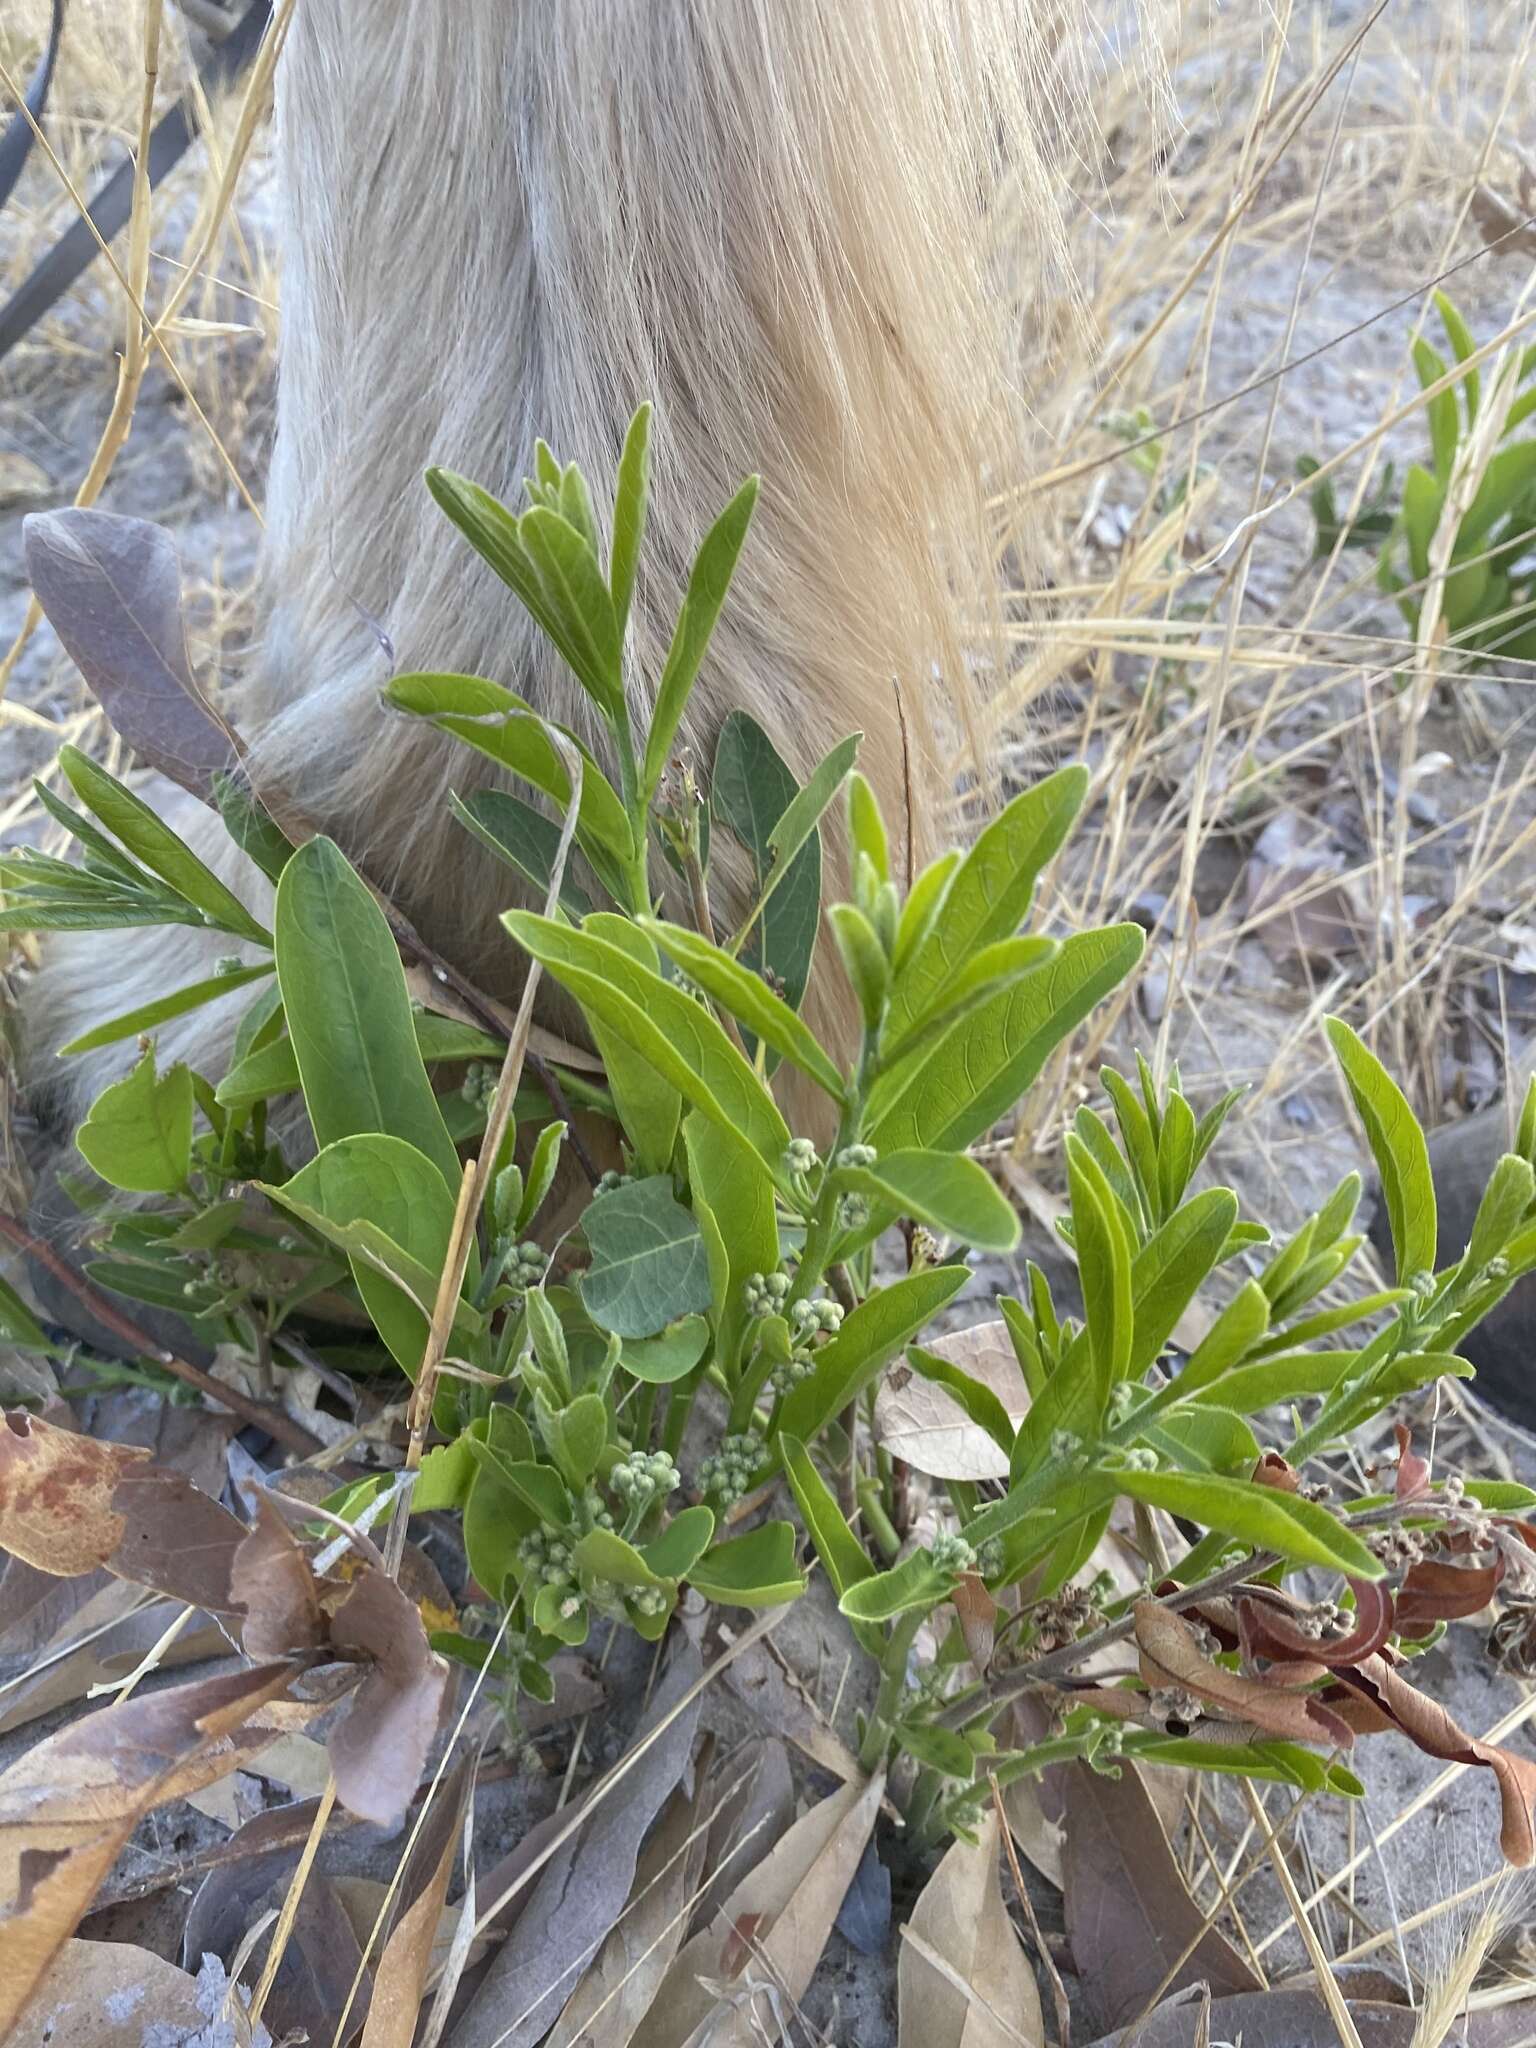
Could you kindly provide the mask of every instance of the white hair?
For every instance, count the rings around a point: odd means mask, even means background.
[[[491,778],[459,742],[383,709],[378,693],[393,671],[471,671],[506,681],[553,717],[593,732],[583,698],[507,592],[428,498],[421,472],[441,463],[515,502],[538,435],[607,490],[632,409],[654,397],[652,516],[633,622],[632,699],[647,701],[698,537],[746,473],[764,478],[756,522],[681,739],[707,763],[723,713],[741,705],[765,726],[799,775],[851,729],[899,844],[910,816],[920,854],[953,786],[971,725],[968,673],[997,611],[998,574],[985,497],[1022,471],[1022,314],[1028,294],[1067,288],[1049,170],[1070,66],[1047,0],[420,0],[400,8],[302,0],[279,69],[283,308],[277,436],[268,494],[262,648],[238,712],[259,772],[329,830],[435,946],[486,988],[505,994],[519,972],[515,950],[493,920],[512,898],[511,879],[451,820],[445,796]],[[228,943],[179,930],[53,940],[29,1010],[41,1048],[201,972]],[[226,1002],[163,1028],[160,1050],[217,1072],[237,1006]],[[175,821],[265,906],[214,825],[181,808]],[[123,1048],[72,1064],[74,1112],[128,1055]],[[998,249],[997,198],[1031,243]]]

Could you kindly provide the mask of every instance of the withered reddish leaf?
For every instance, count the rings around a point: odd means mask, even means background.
[[[256,1495],[254,1521],[236,1550],[231,1569],[231,1590],[236,1606],[244,1615],[242,1642],[248,1655],[261,1659],[317,1649],[325,1640],[325,1625],[310,1564],[280,1511],[264,1493]]]
[[[348,1711],[328,1738],[327,1746],[341,1802],[356,1816],[388,1826],[397,1824],[416,1789],[439,1722],[448,1675],[447,1665],[431,1651],[417,1608],[399,1586],[376,1566],[363,1570],[330,1623],[330,1643],[337,1652],[365,1659],[369,1667]]]
[[[1301,1742],[1348,1748],[1351,1744],[1350,1729],[1315,1698],[1225,1669],[1206,1656],[1192,1628],[1182,1618],[1152,1599],[1138,1601],[1133,1614],[1143,1677],[1153,1687],[1173,1686],[1192,1693],[1220,1718],[1249,1722],[1265,1732]]]
[[[978,1572],[968,1572],[960,1578],[952,1597],[969,1658],[977,1673],[984,1676],[992,1659],[999,1608]]]
[[[1442,1706],[1410,1684],[1380,1656],[1339,1675],[1340,1681],[1376,1708],[1426,1753],[1442,1760],[1486,1767],[1494,1773],[1501,1799],[1501,1849],[1508,1863],[1522,1868],[1536,1859],[1536,1832],[1531,1811],[1536,1804],[1536,1762],[1469,1735]]]
[[[1287,1493],[1296,1493],[1300,1485],[1300,1475],[1279,1452],[1265,1449],[1256,1464],[1251,1477],[1253,1483],[1268,1486]]]
[[[1429,1461],[1412,1451],[1412,1433],[1408,1426],[1399,1422],[1393,1427],[1399,1454],[1395,1482],[1395,1498],[1400,1502],[1416,1499],[1428,1490],[1431,1469]]]
[[[1256,1990],[1259,1981],[1218,1929],[1203,1927],[1205,1915],[1188,1890],[1141,1772],[1129,1766],[1114,1780],[1078,1762],[1067,1769],[1063,1861],[1064,1901],[1067,1933],[1079,1973],[1090,2027],[1107,2028],[1133,2018],[1179,1963],[1169,1989],[1204,1981],[1217,1993]]]
[[[1278,1660],[1293,1660],[1312,1666],[1336,1667],[1356,1662],[1379,1651],[1394,1627],[1394,1602],[1390,1591],[1379,1581],[1350,1580],[1356,1600],[1355,1624],[1346,1635],[1320,1639],[1304,1632],[1277,1598],[1251,1596],[1238,1603],[1244,1634],[1244,1651]]]
[[[201,1789],[260,1753],[274,1731],[252,1718],[287,1689],[292,1668],[269,1664],[130,1699],[89,1716],[31,1748],[0,1777],[0,1898],[9,1904],[0,1924],[0,2038],[4,2038],[62,1942],[71,1935],[112,1863],[142,1816],[167,1801]]]
[[[149,1462],[147,1451],[98,1441],[17,1410],[6,1412],[0,1435],[0,1546],[44,1572],[63,1577],[77,1576],[109,1563],[121,1540],[125,1523],[113,1503],[120,1479],[131,1467]]]
[[[1421,1559],[1409,1569],[1397,1599],[1398,1628],[1404,1636],[1415,1639],[1429,1633],[1436,1622],[1470,1617],[1481,1612],[1492,1598],[1500,1575],[1497,1564],[1461,1566],[1434,1559]]]

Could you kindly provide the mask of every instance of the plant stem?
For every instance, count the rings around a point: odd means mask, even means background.
[[[894,1563],[900,1551],[900,1537],[886,1513],[877,1481],[867,1478],[859,1482],[857,1490],[859,1508],[867,1531],[888,1564]]]
[[[881,1764],[889,1747],[900,1702],[906,1688],[908,1662],[913,1644],[925,1617],[922,1609],[915,1609],[895,1622],[883,1657],[881,1683],[860,1750],[860,1765],[870,1773]]]

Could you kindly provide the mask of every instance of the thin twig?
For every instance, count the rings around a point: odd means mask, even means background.
[[[0,1210],[0,1236],[48,1270],[73,1295],[96,1321],[164,1370],[241,1417],[247,1423],[260,1428],[304,1458],[321,1449],[319,1439],[275,1405],[256,1400],[161,1346],[154,1338],[81,1275],[55,1249],[8,1214]]]

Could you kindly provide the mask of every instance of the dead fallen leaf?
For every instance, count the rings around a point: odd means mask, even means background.
[[[875,1426],[877,1437],[890,1454],[930,1477],[971,1482],[1008,1478],[1009,1455],[967,1414],[953,1395],[903,1362],[890,1369],[881,1381],[876,1399]],[[1028,1393],[1004,1321],[998,1320],[942,1336],[924,1347],[987,1387],[996,1397],[1016,1428],[1029,1408]]]
[[[1140,2025],[1091,2044],[1091,2048],[1203,2048],[1206,2042],[1241,2043],[1243,2048],[1337,2048],[1339,2033],[1318,1990],[1297,1986],[1215,1998],[1202,2005],[1194,1996],[1167,1999]],[[1465,2048],[1523,2048],[1533,2036],[1533,2003],[1527,2001],[1488,2010],[1457,2013],[1453,2038]],[[1411,2048],[1422,2017],[1404,2004],[1351,1998],[1348,2008],[1364,2048]]]
[[[385,1826],[397,1825],[416,1789],[439,1722],[448,1679],[448,1665],[430,1649],[417,1607],[397,1583],[376,1566],[363,1572],[330,1622],[329,1639],[333,1650],[366,1658],[369,1667],[345,1716],[330,1734],[327,1745],[340,1799],[352,1814]]]
[[[49,1423],[20,1409],[6,1412],[0,1435],[0,1545],[38,1570],[66,1577],[86,1573],[109,1563],[124,1533],[124,1519],[112,1505],[119,1481],[130,1467],[149,1463],[148,1451],[99,1441]]]
[[[232,1836],[230,1846],[242,1853],[208,1872],[192,1900],[183,1929],[182,1962],[194,1969],[206,1954],[216,1955],[227,1970],[241,1957],[239,1980],[249,1993],[259,1981],[270,1948],[271,1926],[247,1949],[247,1937],[266,1914],[276,1923],[301,1851],[298,1844],[265,1845],[275,1831],[279,1810],[257,1816]],[[291,1932],[263,2008],[263,2017],[280,2041],[302,2031],[313,2044],[331,2042],[356,1976],[362,1954],[345,1909],[327,1878],[312,1871],[300,1896]],[[367,2009],[366,1979],[343,2042],[355,2034]]]
[[[474,1782],[474,1764],[467,1759],[441,1784],[410,1847],[380,1938],[369,1945],[374,1981],[361,2048],[410,2048],[463,1832],[465,1810]]]
[[[898,1965],[899,2048],[1014,2048],[1043,2042],[1043,2019],[1036,1980],[1008,1914],[1001,1888],[1000,1829],[995,1810],[987,1809],[974,1844],[958,1840],[948,1849],[918,1900],[903,1935]]]
[[[798,2001],[804,1995],[870,1837],[884,1794],[883,1773],[862,1787],[845,1785],[795,1823],[771,1852],[735,1887],[709,1927],[692,1938],[679,1953],[634,2037],[633,2048],[696,2048],[707,2037],[711,2048],[750,2048],[765,2037],[754,2029],[754,2015],[775,2039],[773,2003]],[[738,2000],[731,1995],[751,1984],[753,1993]]]
[[[243,1615],[241,1638],[246,1654],[257,1659],[319,1648],[325,1639],[325,1627],[311,1565],[284,1518],[267,1493],[254,1495],[255,1520],[236,1550],[230,1572],[230,1592],[236,1607]]]
[[[1078,1971],[1087,2027],[1106,2028],[1134,2017],[1188,1947],[1189,1953],[1171,1981],[1174,1987],[1204,1980],[1216,1993],[1255,1990],[1258,1980],[1217,1928],[1202,1929],[1205,1916],[1189,1892],[1141,1773],[1127,1766],[1114,1780],[1078,1762],[1068,1770],[1064,1830],[1063,1868],[1066,1929]]]
[[[64,1944],[36,1991],[14,2033],[7,2036],[7,2048],[139,2048],[151,2041],[173,2048],[204,2026],[196,1979],[149,1949],[126,1943],[71,1939]]]
[[[686,1903],[695,1893],[707,1845],[703,1820],[706,1779],[701,1776],[696,1794],[690,1798],[681,1788],[673,1793],[654,1828],[638,1864],[629,1903],[563,2009],[546,2048],[626,2048],[662,1982],[686,1932]]]
[[[142,1590],[124,1581],[105,1579],[94,1598],[73,1617],[57,1646],[46,1646],[35,1660],[35,1669],[19,1683],[11,1680],[0,1699],[0,1735],[87,1696],[95,1689],[121,1683],[167,1635],[184,1611],[182,1602],[146,1599]],[[156,1668],[164,1670],[218,1656],[230,1648],[227,1633],[214,1619],[200,1614],[183,1624],[156,1654]]]
[[[1530,205],[1518,208],[1486,185],[1480,183],[1475,186],[1471,202],[1471,210],[1485,244],[1503,254],[1512,254],[1518,257],[1536,257],[1536,226],[1530,218]]]
[[[0,1776],[0,1899],[8,1903],[0,1925],[0,2039],[17,2016],[63,1941],[70,1936],[119,1851],[144,1814],[245,1764],[271,1737],[273,1725],[252,1717],[287,1691],[293,1675],[291,1666],[269,1664],[130,1699],[85,1718],[36,1745]]]
[[[664,1729],[608,1795],[594,1791],[585,1823],[542,1868],[512,1930],[449,2036],[449,2048],[528,2048],[543,2038],[608,1934],[630,1892],[641,1845],[653,1819],[689,1767],[699,1715],[697,1696],[675,1711],[704,1674],[698,1645],[685,1636],[678,1642],[637,1733],[637,1741],[654,1729]]]
[[[234,1611],[228,1584],[234,1552],[246,1534],[242,1524],[176,1469],[157,1463],[140,1447],[96,1439],[20,1411],[10,1411],[0,1432],[0,1546],[41,1571],[68,1578],[104,1567],[116,1575],[212,1612]]]
[[[1361,951],[1371,926],[1347,876],[1348,858],[1316,823],[1293,811],[1281,811],[1263,828],[1244,872],[1244,913],[1268,953],[1280,963],[1295,956],[1352,957]]]
[[[766,1857],[794,1821],[796,1800],[788,1755],[783,1741],[771,1739],[750,1744],[718,1762],[708,1781],[703,1810],[713,1815],[707,1838],[704,1877],[685,1934],[706,1928],[731,1890],[747,1872]]]
[[[847,1783],[863,1783],[864,1774],[855,1755],[774,1653],[770,1639],[750,1645],[725,1667],[723,1683],[758,1719],[765,1728],[785,1738],[811,1760]],[[716,1630],[722,1643],[728,1646],[738,1638],[729,1625],[721,1622]]]

